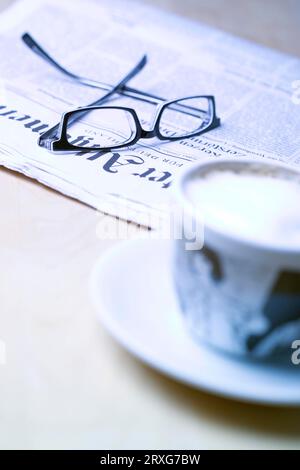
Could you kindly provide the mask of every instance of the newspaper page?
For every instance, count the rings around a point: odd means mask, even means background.
[[[29,176],[65,194],[101,210],[144,225],[155,226],[156,217],[160,216],[172,197],[172,183],[183,168],[197,160],[222,157],[237,157],[270,158],[296,165],[300,163],[300,105],[296,86],[300,78],[300,62],[298,58],[277,52],[201,24],[138,3],[125,0],[32,0],[20,1],[0,16],[0,164]],[[88,104],[101,97],[102,90],[81,86],[54,69],[25,46],[21,39],[23,32],[29,32],[56,60],[74,73],[113,85],[125,75],[146,52],[149,60],[145,68],[130,82],[130,86],[169,99],[195,95],[214,95],[221,126],[200,136],[173,142],[145,139],[130,147],[114,152],[99,152],[59,154],[51,153],[37,145],[38,136],[51,126],[59,122],[62,113]],[[142,122],[149,123],[153,112],[153,106],[118,94],[111,104],[134,108]],[[87,139],[92,129],[87,123],[75,136],[81,143]]]

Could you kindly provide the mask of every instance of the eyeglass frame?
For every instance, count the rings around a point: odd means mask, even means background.
[[[214,96],[210,95],[196,95],[189,97],[184,97],[183,100],[194,99],[200,99],[204,98],[208,100],[209,108],[211,119],[204,129],[201,129],[183,136],[167,136],[162,134],[160,130],[160,122],[162,114],[166,108],[173,104],[177,104],[180,99],[172,100],[161,103],[158,107],[152,123],[152,129],[148,130],[144,129],[136,112],[133,108],[120,106],[90,106],[84,107],[71,111],[63,113],[61,120],[61,124],[58,133],[58,138],[50,142],[50,150],[55,151],[91,151],[91,147],[88,148],[74,145],[69,142],[67,129],[70,116],[80,113],[87,113],[96,110],[107,110],[112,109],[121,110],[130,114],[132,117],[135,124],[135,134],[133,138],[125,143],[108,147],[93,146],[92,151],[104,151],[123,148],[134,145],[136,143],[141,139],[147,139],[156,137],[162,140],[176,141],[191,137],[195,137],[200,135],[219,126],[219,119],[216,115],[216,109]]]
[[[46,131],[39,137],[38,144],[52,151],[66,152],[73,151],[89,152],[94,151],[106,151],[123,148],[133,145],[142,138],[150,138],[157,137],[161,140],[175,141],[198,136],[207,132],[219,126],[222,121],[217,117],[215,99],[213,95],[196,95],[167,101],[163,98],[127,86],[127,82],[137,74],[147,64],[147,57],[145,54],[135,67],[118,83],[114,86],[103,83],[76,75],[63,67],[41,47],[29,33],[24,33],[21,38],[29,48],[48,63],[70,78],[86,86],[103,89],[108,92],[95,102],[87,106],[63,113],[59,124],[56,125]],[[79,113],[86,113],[98,109],[119,109],[130,113],[134,120],[136,131],[135,137],[131,141],[119,145],[108,147],[103,147],[97,146],[89,147],[75,146],[69,143],[67,131],[68,120],[70,116]],[[197,98],[204,98],[208,100],[211,117],[208,125],[203,129],[188,134],[183,136],[164,136],[160,131],[159,127],[162,114],[167,107],[180,101]],[[114,94],[118,94],[128,96],[132,98],[158,105],[156,113],[153,120],[153,128],[150,130],[145,130],[142,126],[136,112],[133,108],[118,106],[96,106],[106,101]]]

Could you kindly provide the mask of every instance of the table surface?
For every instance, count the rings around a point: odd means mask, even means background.
[[[0,171],[0,203],[2,218],[0,237],[0,290],[1,300],[0,323],[0,337],[6,344],[6,365],[0,365],[0,448],[149,448],[155,449],[198,448],[300,448],[300,410],[283,409],[248,405],[208,395],[171,380],[151,370],[132,357],[111,338],[97,321],[89,296],[88,279],[95,260],[111,246],[120,242],[98,239],[96,231],[98,219],[95,211],[21,176],[4,169]],[[259,14],[262,2],[257,0],[167,1],[153,0],[153,3],[206,21],[217,26],[289,52],[300,54],[297,26],[299,22],[299,0],[264,0],[264,14]],[[9,0],[0,0],[0,9],[9,4]],[[115,219],[107,217],[108,223],[115,224]]]

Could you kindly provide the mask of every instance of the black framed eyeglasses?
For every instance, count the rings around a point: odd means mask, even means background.
[[[109,151],[115,149],[120,149],[134,144],[141,139],[146,139],[155,137],[161,140],[175,141],[201,135],[219,126],[221,120],[217,117],[214,95],[199,95],[168,101],[160,97],[127,86],[128,81],[136,75],[145,65],[148,57],[144,56],[139,62],[126,76],[114,86],[88,79],[74,74],[61,66],[26,32],[22,37],[23,41],[36,53],[50,64],[72,79],[83,85],[101,89],[107,91],[102,97],[89,105],[63,114],[60,123],[43,133],[39,139],[39,145],[55,152],[72,152]],[[146,129],[133,108],[122,106],[108,106],[103,104],[110,100],[115,95],[124,95],[156,106],[154,115],[148,120]],[[81,135],[84,131],[86,138],[77,144],[75,136]]]

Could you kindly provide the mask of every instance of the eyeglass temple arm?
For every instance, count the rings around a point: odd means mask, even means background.
[[[83,85],[96,88],[102,89],[107,91],[111,91],[114,87],[112,85],[101,82],[77,75],[69,71],[58,63],[50,54],[45,51],[29,33],[23,33],[22,38],[23,42],[35,53],[41,58],[57,69],[62,73],[67,76],[79,82]],[[141,100],[146,101],[150,101],[144,98],[150,98],[151,104],[154,99],[154,103],[166,101],[164,99],[155,95],[135,89],[135,88],[128,87],[124,84],[120,92],[127,96],[134,97]]]
[[[132,70],[115,85],[103,96],[92,103],[88,105],[89,107],[93,106],[97,106],[103,103],[109,99],[112,95],[116,93],[131,79],[146,65],[147,61],[147,57],[145,54],[140,61],[136,65]],[[54,137],[56,137],[58,131],[60,127],[60,122],[42,134],[39,139],[39,145],[47,147],[47,141],[51,140],[52,141]],[[69,121],[69,125],[81,118],[85,114],[89,112],[87,111],[79,113],[73,115]]]

